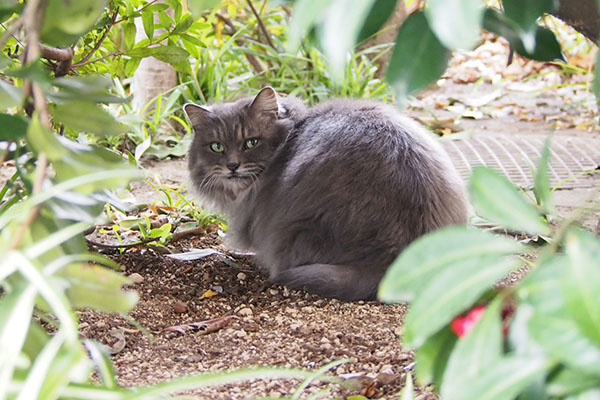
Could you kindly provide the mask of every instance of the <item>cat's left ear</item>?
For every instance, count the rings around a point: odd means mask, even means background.
[[[182,107],[185,113],[191,122],[193,127],[205,124],[208,118],[209,118],[210,110],[208,109],[192,103],[187,103]]]
[[[279,106],[278,104],[277,95],[274,89],[267,86],[260,91],[255,97],[252,102],[250,106],[250,112],[255,115],[266,116],[277,120],[278,114],[278,110]]]

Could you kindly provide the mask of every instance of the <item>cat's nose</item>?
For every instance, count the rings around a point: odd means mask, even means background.
[[[235,172],[238,168],[241,165],[239,164],[241,163],[237,162],[229,161],[231,162],[227,162],[226,166],[230,171]]]

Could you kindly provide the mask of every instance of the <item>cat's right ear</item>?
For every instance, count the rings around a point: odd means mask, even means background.
[[[211,112],[209,109],[200,106],[192,103],[187,103],[182,107],[185,113],[192,124],[192,128],[193,127],[205,124],[208,119]]]
[[[255,115],[265,116],[276,119],[278,116],[278,111],[279,107],[276,93],[274,89],[268,86],[260,91],[254,98],[250,106],[250,111]]]

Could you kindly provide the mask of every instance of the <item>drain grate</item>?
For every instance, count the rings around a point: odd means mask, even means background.
[[[485,165],[493,168],[501,172],[516,184],[522,187],[529,187],[533,185],[533,172],[536,168],[546,136],[536,135],[519,136],[489,135],[479,135],[463,140],[452,140],[442,143],[458,170],[464,178],[468,177],[473,166],[478,165]],[[551,147],[551,155],[549,175],[552,187],[583,172],[597,169],[600,164],[600,141],[590,138],[570,137],[555,135],[552,140]],[[590,187],[594,185],[595,179],[588,175],[583,175],[564,183],[560,188]]]

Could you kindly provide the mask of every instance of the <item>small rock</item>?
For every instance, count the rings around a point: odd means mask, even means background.
[[[275,295],[279,294],[279,290],[271,288],[269,290],[270,295]]]
[[[135,285],[144,281],[144,277],[138,273],[133,273],[128,276],[128,277]]]
[[[243,338],[247,336],[247,332],[243,329],[241,329],[235,332],[235,336],[238,338]]]
[[[249,316],[253,315],[253,313],[252,309],[248,307],[244,307],[239,310],[238,313],[239,314],[243,316]]]
[[[178,313],[183,313],[187,312],[187,308],[188,308],[186,303],[180,301],[173,303],[173,309]]]
[[[237,274],[237,279],[241,281],[245,280],[246,278],[246,274],[242,272],[241,272]]]

